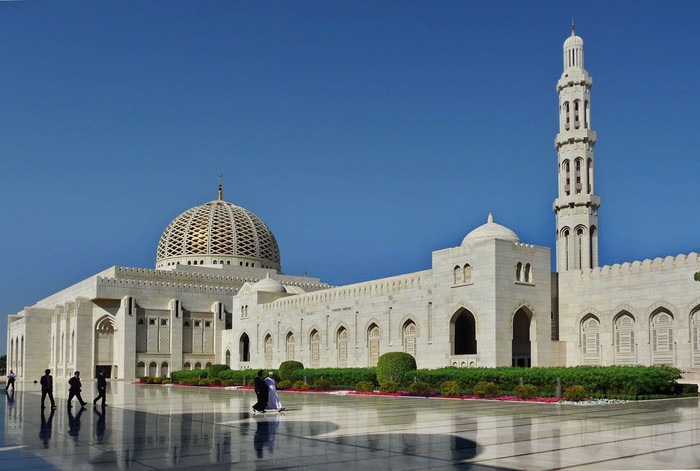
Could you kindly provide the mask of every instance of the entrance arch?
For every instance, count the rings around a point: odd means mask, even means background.
[[[250,341],[248,335],[245,333],[243,333],[240,338],[239,343],[239,354],[241,362],[250,362]]]
[[[461,307],[453,316],[450,327],[451,333],[451,340],[452,350],[451,354],[456,355],[470,355],[477,354],[476,323],[474,315],[467,309]]]
[[[517,367],[531,367],[531,346],[530,331],[532,314],[528,309],[521,307],[514,313],[512,325],[513,327],[512,350],[512,366]]]
[[[115,363],[114,358],[114,319],[110,316],[106,316],[99,320],[95,327],[95,373],[102,372],[106,378],[112,377],[112,367]],[[71,342],[71,348],[68,353],[75,356],[75,344],[72,337]]]

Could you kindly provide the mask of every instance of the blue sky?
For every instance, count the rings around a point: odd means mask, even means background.
[[[697,21],[700,2],[600,1],[587,2],[437,1],[106,1],[57,1],[0,2],[0,353],[5,351],[6,316],[112,265],[153,268],[158,238],[169,222],[184,210],[216,198],[218,175],[224,174],[224,198],[256,213],[277,235],[285,274],[310,274],[336,286],[430,268],[431,251],[456,245],[492,211],[496,221],[513,229],[524,242],[552,247],[555,227],[551,204],[556,196],[556,154],[553,144],[558,125],[556,83],[562,71],[562,44],[569,34],[572,15],[585,45],[586,68],[593,78],[591,127],[596,131],[596,193],[603,197],[599,216],[601,265],[699,251],[700,100]]]

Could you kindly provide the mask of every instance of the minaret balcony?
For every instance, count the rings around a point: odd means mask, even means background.
[[[601,199],[599,196],[591,194],[575,194],[556,198],[553,204],[553,209],[556,213],[559,210],[569,207],[590,206],[596,208],[600,207]]]
[[[558,133],[555,139],[555,148],[558,149],[567,144],[570,144],[578,142],[590,142],[591,145],[594,145],[597,137],[596,132],[586,129],[580,128],[582,129],[573,129]]]

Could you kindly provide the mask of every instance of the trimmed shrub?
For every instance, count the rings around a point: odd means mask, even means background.
[[[224,379],[226,380],[221,380],[221,386],[228,387],[233,386],[234,384],[233,380],[229,379]]]
[[[209,385],[212,386],[221,386],[222,382],[223,381],[218,378],[211,378],[209,381]]]
[[[162,383],[160,384],[172,384],[172,381],[169,379],[163,379]]]
[[[447,381],[443,382],[440,386],[440,391],[442,396],[456,396],[460,395],[461,389],[459,383],[456,381],[450,380],[452,381]]]
[[[145,377],[139,377],[139,382],[142,383],[148,383],[149,377],[147,376],[143,376]]]
[[[408,389],[409,393],[415,395],[419,395],[426,396],[432,394],[433,392],[429,384],[427,383],[418,381],[418,382],[411,383]]]
[[[223,364],[212,364],[208,369],[208,373],[209,379],[218,378],[221,371],[230,370],[230,366]]]
[[[298,361],[290,360],[281,363],[278,371],[279,379],[281,380],[285,379],[292,380],[294,379],[292,377],[295,371],[304,369],[304,364]]]
[[[396,393],[398,390],[399,386],[397,382],[393,381],[384,381],[380,386],[380,391],[383,393]]]
[[[330,390],[331,388],[331,383],[323,378],[319,378],[314,381],[313,385],[313,389],[318,390]]]
[[[306,383],[302,381],[296,381],[293,386],[293,389],[304,390],[305,390],[309,389],[309,385]]]
[[[400,386],[408,383],[406,376],[417,369],[415,358],[410,354],[403,352],[389,352],[379,356],[377,367],[377,379],[380,385],[387,381],[396,381]]]
[[[302,380],[312,385],[317,379],[322,378],[330,382],[333,389],[353,389],[359,381],[370,381],[376,384],[376,368],[320,368],[314,369],[304,368],[306,369],[295,370],[290,377],[282,378],[293,382]]]
[[[514,393],[517,398],[521,400],[527,400],[532,399],[538,396],[539,392],[538,388],[536,386],[529,384],[525,384],[523,385],[519,385],[514,388]]]
[[[374,390],[374,385],[375,384],[370,381],[362,381],[358,382],[355,388],[356,392],[373,392]]]
[[[586,395],[586,390],[584,386],[578,385],[574,385],[566,388],[563,394],[564,398],[569,401],[579,402],[585,399]]]
[[[292,382],[288,380],[282,380],[277,383],[277,389],[280,390],[290,389],[292,386]]]
[[[210,384],[210,380],[206,379],[202,378],[204,379],[200,379],[197,384],[199,386],[209,386]]]
[[[498,389],[497,385],[493,382],[489,381],[479,381],[474,387],[474,394],[479,397],[484,398],[492,398],[498,396]]]

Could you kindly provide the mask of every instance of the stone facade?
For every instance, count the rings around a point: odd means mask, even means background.
[[[583,41],[573,32],[564,44],[564,72],[558,83],[560,127],[554,143],[558,154],[558,194],[553,206],[557,223],[556,272],[552,273],[550,248],[524,244],[514,232],[488,218],[487,222],[469,233],[460,246],[434,251],[429,270],[334,288],[314,278],[281,274],[281,259],[274,235],[256,215],[223,200],[220,186],[218,199],[181,213],[166,229],[157,248],[156,270],[114,266],[8,317],[8,366],[22,378],[37,379],[48,366],[59,377],[69,377],[76,369],[90,375],[101,369],[111,377],[166,376],[173,370],[202,368],[217,362],[236,368],[277,368],[282,361],[295,359],[310,367],[363,367],[376,365],[379,355],[395,350],[414,354],[419,368],[637,364],[669,364],[687,371],[700,370],[700,296],[692,274],[700,270],[700,256],[696,253],[603,267],[598,266],[598,210],[602,201],[594,192],[594,146],[597,138],[590,125],[592,79],[583,67]]]

